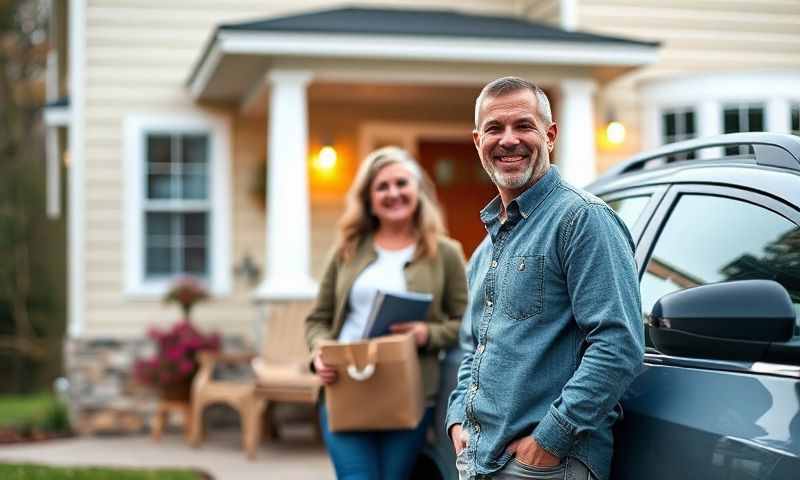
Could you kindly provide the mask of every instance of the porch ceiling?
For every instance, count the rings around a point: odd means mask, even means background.
[[[262,91],[265,73],[272,69],[299,69],[311,71],[315,80],[340,82],[426,84],[478,84],[504,74],[530,74],[540,81],[544,73],[550,81],[577,75],[607,81],[635,68],[656,61],[658,44],[565,30],[516,18],[470,15],[451,11],[345,8],[217,27],[195,65],[186,83],[195,100],[247,104],[248,98]]]

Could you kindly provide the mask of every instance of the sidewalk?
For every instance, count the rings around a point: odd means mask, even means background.
[[[88,437],[0,447],[0,462],[24,462],[54,465],[116,466],[129,467],[187,467],[205,471],[213,475],[216,480],[268,480],[272,479],[325,480],[335,478],[332,466],[322,444],[305,434],[287,436],[275,442],[265,441],[261,446],[254,461],[247,460],[240,446],[240,432],[236,429],[210,432],[207,439],[200,448],[195,449],[188,446],[177,432],[165,433],[160,443],[153,442],[149,436],[97,437]]]

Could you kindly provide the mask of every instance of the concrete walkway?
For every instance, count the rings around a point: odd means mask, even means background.
[[[323,480],[335,478],[332,466],[322,444],[307,434],[286,436],[275,442],[266,441],[262,444],[254,461],[247,460],[240,446],[240,432],[235,429],[209,432],[208,438],[200,448],[194,449],[188,446],[177,432],[165,433],[161,441],[155,444],[148,436],[88,437],[0,447],[0,462],[20,462],[53,465],[112,466],[149,468],[166,467],[186,467],[205,471],[213,475],[216,480],[268,480],[272,479]]]

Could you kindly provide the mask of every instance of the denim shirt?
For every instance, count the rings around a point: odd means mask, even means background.
[[[633,240],[620,218],[601,200],[563,182],[556,167],[552,168],[536,183],[508,205],[505,222],[501,221],[501,204],[498,196],[480,214],[488,234],[470,260],[468,278],[470,301],[463,321],[472,338],[472,350],[466,353],[458,371],[458,383],[450,398],[446,429],[459,422],[470,438],[464,454],[472,476],[488,475],[501,469],[512,456],[505,448],[514,440],[531,434],[540,446],[557,457],[572,456],[582,461],[600,479],[608,479],[612,452],[612,426],[621,413],[618,401],[641,367],[644,353],[643,324]]]

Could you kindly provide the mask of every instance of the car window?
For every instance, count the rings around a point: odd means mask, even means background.
[[[641,215],[649,201],[650,197],[649,195],[642,195],[640,196],[636,196],[612,200],[607,202],[610,207],[616,212],[626,225],[629,230],[633,231],[633,227],[638,219]]]
[[[642,306],[645,314],[649,313],[657,300],[667,293],[709,283],[750,279],[770,279],[781,283],[789,292],[796,310],[800,316],[800,228],[789,220],[765,208],[743,201],[724,197],[695,194],[684,194],[679,199],[657,240],[641,282]]]

